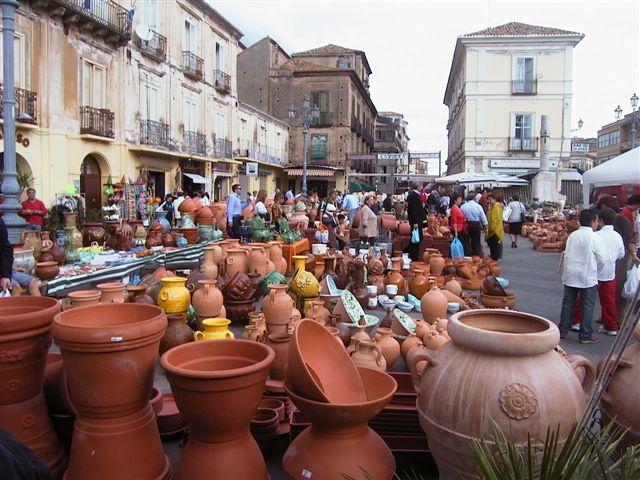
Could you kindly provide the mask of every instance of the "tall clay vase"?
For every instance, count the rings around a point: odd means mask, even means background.
[[[105,283],[99,284],[95,287],[101,292],[100,303],[123,303],[125,300],[125,285],[120,282],[109,282]]]
[[[0,386],[0,427],[8,432],[36,453],[49,468],[54,479],[60,479],[65,470],[67,461],[65,453],[51,423],[43,393],[44,375],[47,354],[51,341],[50,331],[53,318],[60,310],[60,303],[53,298],[21,296],[0,298]],[[9,475],[8,471],[0,472],[0,476]]]
[[[434,277],[429,277],[430,289],[421,298],[421,312],[425,321],[430,324],[433,324],[437,319],[446,317],[448,305],[448,299],[436,285]]]
[[[429,263],[431,274],[435,276],[439,276],[441,275],[445,265],[445,258],[440,254],[436,254],[434,253],[430,255]]]
[[[423,269],[415,269],[414,274],[409,281],[409,292],[417,298],[421,299],[424,294],[429,290],[429,285],[428,280],[424,273]]]
[[[266,342],[275,352],[276,356],[274,361],[271,366],[269,373],[269,377],[273,380],[279,381],[284,380],[288,359],[290,341],[292,336],[287,333],[273,333],[268,335]]]
[[[52,330],[54,338],[61,351],[68,380],[70,396],[77,413],[66,479],[103,479],[126,478],[169,479],[172,473],[171,464],[164,454],[154,414],[149,402],[153,382],[157,351],[167,325],[165,313],[157,305],[127,304],[103,304],[72,309],[56,315]]]
[[[201,330],[202,328],[201,321],[207,318],[213,318],[220,317],[223,304],[223,296],[221,292],[216,286],[216,280],[200,280],[199,282],[201,287],[193,293],[192,304],[198,318],[198,324]]]
[[[247,258],[248,254],[247,250],[235,248],[227,249],[227,255],[226,262],[227,274],[231,279],[237,273],[241,273],[245,274],[248,273],[248,263]]]
[[[262,307],[266,320],[267,330],[269,334],[278,333],[287,333],[287,327],[290,322],[293,309],[293,301],[287,293],[287,285],[278,284],[269,286],[269,293],[264,297]]]
[[[486,438],[493,430],[495,422],[508,438],[518,445],[525,445],[530,437],[532,443],[543,442],[549,430],[557,429],[561,448],[572,427],[582,419],[586,406],[586,401],[593,377],[593,368],[588,360],[579,356],[562,356],[554,350],[559,342],[559,331],[555,324],[539,316],[510,311],[486,309],[461,312],[452,316],[448,323],[448,330],[451,340],[436,352],[424,350],[415,353],[409,361],[415,388],[418,394],[417,407],[421,425],[427,436],[431,452],[439,470],[440,478],[478,479],[469,447],[469,440]],[[421,372],[414,367],[425,359],[427,362]]]
[[[160,359],[178,407],[191,432],[189,440],[183,451],[176,476],[177,480],[202,478],[204,471],[209,478],[228,478],[266,480],[268,475],[265,463],[259,448],[249,431],[251,419],[256,413],[265,385],[270,366],[275,358],[274,350],[264,344],[247,340],[220,340],[214,341],[194,342],[176,347],[165,353]]]
[[[204,257],[201,268],[205,274],[206,278],[214,280],[218,277],[218,265],[223,261],[223,255],[221,247],[217,245],[211,245],[203,248]]]
[[[283,275],[287,274],[286,273],[287,265],[286,259],[284,259],[282,249],[282,241],[268,241],[269,249],[269,257],[275,266],[277,272]]]

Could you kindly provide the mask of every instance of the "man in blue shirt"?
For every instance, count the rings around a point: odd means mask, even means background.
[[[230,237],[236,237],[237,228],[235,224],[239,225],[242,212],[242,208],[240,199],[240,195],[242,191],[242,187],[238,184],[234,184],[232,187],[232,192],[227,201],[227,229]]]
[[[488,223],[486,215],[481,205],[475,201],[476,193],[468,193],[467,200],[460,208],[466,219],[469,225],[469,233],[471,244],[471,251],[472,255],[483,256],[483,251],[481,243],[481,234],[483,230],[486,230]]]
[[[343,211],[347,212],[349,222],[352,222],[360,206],[358,197],[352,192],[344,197],[341,208]]]

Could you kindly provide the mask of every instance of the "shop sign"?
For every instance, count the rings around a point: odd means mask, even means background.
[[[247,162],[246,165],[246,176],[258,176],[258,163],[252,162]]]

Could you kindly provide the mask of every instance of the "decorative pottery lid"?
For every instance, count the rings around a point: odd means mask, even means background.
[[[406,313],[399,309],[393,309],[393,315],[407,331],[411,332],[415,332],[416,326],[415,322],[409,317]]]
[[[354,295],[350,292],[346,290],[343,290],[341,296],[342,303],[344,308],[348,315],[352,323],[358,323],[361,316],[366,315],[362,307]]]
[[[327,292],[331,295],[338,295],[341,293],[340,292],[337,287],[334,280],[331,276],[332,275],[327,275],[325,278],[327,287],[329,291]]]

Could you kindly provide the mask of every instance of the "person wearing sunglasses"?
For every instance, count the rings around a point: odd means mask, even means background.
[[[237,231],[236,224],[239,225],[242,217],[242,209],[240,197],[243,188],[238,184],[234,184],[232,187],[232,193],[227,200],[227,225],[228,235],[231,237],[237,237],[236,233]]]

